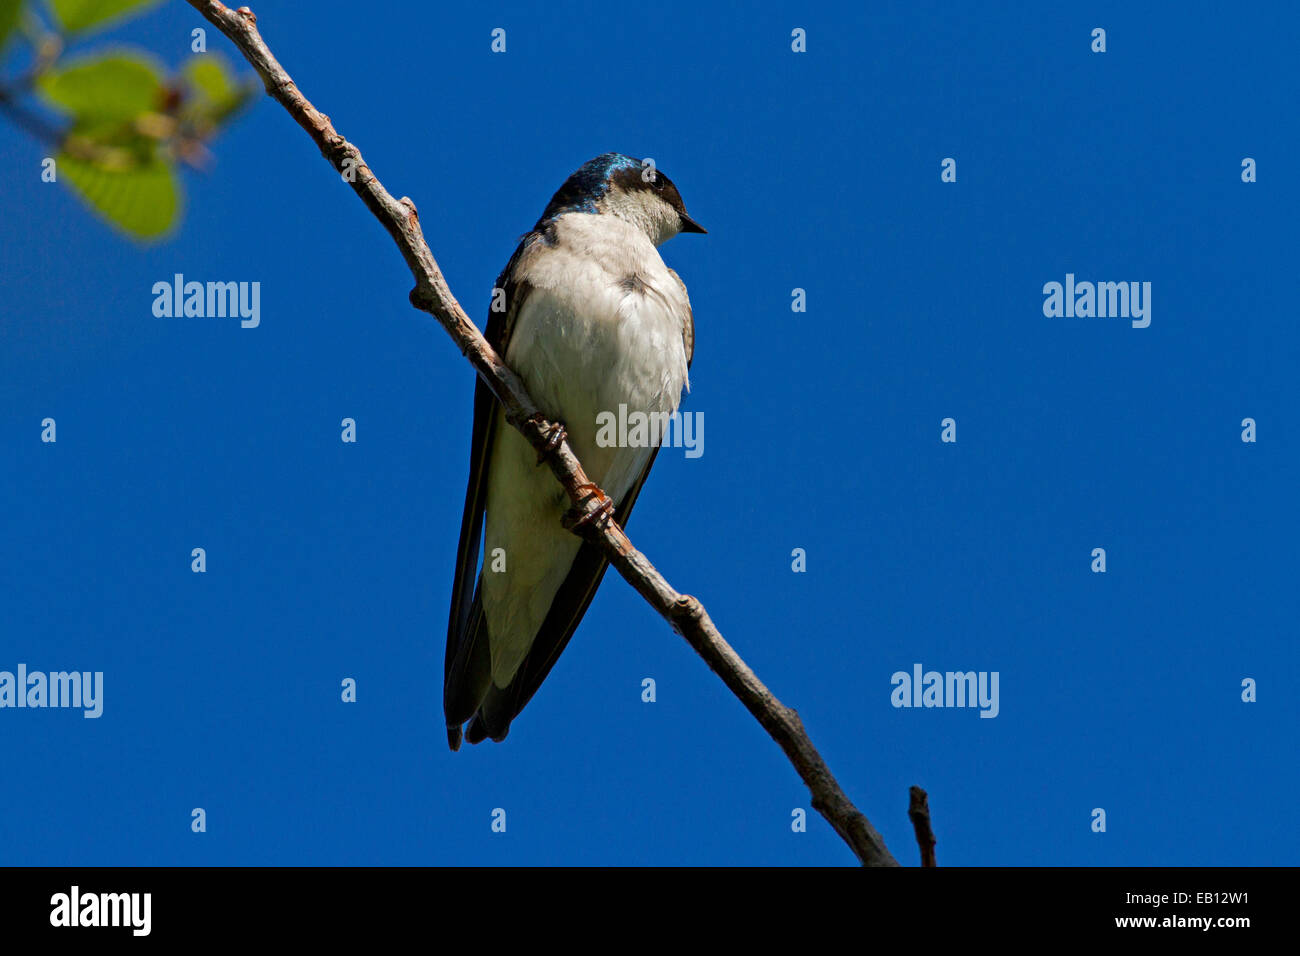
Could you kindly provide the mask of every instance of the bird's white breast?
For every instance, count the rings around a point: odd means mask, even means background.
[[[601,447],[596,442],[598,416],[626,405],[628,412],[673,413],[688,382],[683,330],[689,308],[684,291],[643,232],[613,216],[574,213],[556,220],[553,244],[535,243],[518,264],[520,275],[532,288],[517,314],[505,357],[547,416],[565,423],[570,443],[589,476],[617,502],[632,486],[654,449]],[[484,571],[482,593],[491,641],[493,680],[501,687],[510,681],[528,649],[582,541],[559,524],[569,502],[547,467],[537,465],[535,452],[518,433],[500,420],[495,432],[487,499],[485,568],[490,569],[495,548],[504,551],[506,572]]]

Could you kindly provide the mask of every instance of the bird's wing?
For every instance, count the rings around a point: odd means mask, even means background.
[[[695,336],[692,310],[689,303],[689,298],[685,284],[678,274],[669,267],[668,272],[679,286],[686,303],[686,310],[684,315],[683,342],[687,361],[688,371],[693,359]]]
[[[510,684],[502,689],[490,684],[480,708],[465,732],[465,739],[473,745],[488,737],[499,740],[504,738],[512,721],[522,710],[545,679],[569,641],[589,606],[608,567],[608,560],[598,547],[584,541],[555,596],[539,631]],[[632,486],[616,507],[614,518],[624,528],[660,448],[655,446]],[[683,330],[683,343],[689,369],[694,349],[694,331],[692,310],[687,296]],[[668,269],[670,273],[686,295],[685,285],[675,271]]]
[[[487,493],[487,483],[495,426],[497,401],[482,379],[476,381],[469,474],[456,560],[445,656],[444,708],[450,743],[455,750],[460,740],[460,726],[474,714],[490,680],[490,653],[476,582]],[[531,233],[521,241],[495,285],[504,291],[505,309],[490,311],[484,337],[498,355],[505,356],[514,322],[531,289],[526,282],[512,280],[516,264],[535,238]]]

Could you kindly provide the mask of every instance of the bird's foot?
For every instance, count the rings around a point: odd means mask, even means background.
[[[597,498],[596,508],[589,510],[581,510],[575,506],[571,508],[563,515],[562,524],[567,530],[576,531],[588,525],[601,529],[614,516],[615,506],[613,499],[606,495],[596,484],[589,482],[579,486],[579,491],[585,491],[584,501],[591,498]]]
[[[544,448],[538,452],[537,462],[539,466],[555,453],[563,442],[567,439],[567,431],[561,422],[548,422],[540,413],[532,417],[534,421],[545,426],[546,443]]]

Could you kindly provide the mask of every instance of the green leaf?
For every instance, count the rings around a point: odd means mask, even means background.
[[[201,96],[217,107],[224,106],[232,99],[240,95],[241,89],[232,79],[231,74],[223,58],[217,53],[206,53],[192,56],[182,68],[183,75],[193,89]]]
[[[159,74],[146,58],[119,54],[90,59],[48,74],[39,79],[38,89],[51,103],[64,109],[86,122],[124,122],[160,108],[163,97],[163,84]]]
[[[6,41],[19,21],[24,0],[0,0],[0,51],[4,48]]]
[[[50,0],[50,4],[65,32],[74,33],[107,24],[115,20],[136,14],[149,7],[156,5],[161,0]]]
[[[192,92],[181,113],[202,135],[210,135],[254,97],[257,85],[248,79],[237,78],[224,59],[214,53],[192,56],[181,71],[187,85]]]
[[[147,239],[160,237],[175,223],[179,209],[179,193],[173,167],[157,155],[141,164],[131,165],[124,169],[108,169],[95,162],[60,153],[57,158],[57,169],[61,177],[106,220],[136,238]]]
[[[184,83],[182,98],[176,114],[180,122],[182,141],[189,139],[199,143],[209,140],[241,110],[255,98],[255,84],[248,78],[237,77],[234,72],[227,68],[223,60],[214,58],[214,53],[191,58],[181,69],[179,74]]]

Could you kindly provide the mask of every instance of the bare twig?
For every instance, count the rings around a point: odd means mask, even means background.
[[[329,119],[305,98],[265,44],[257,28],[255,15],[246,6],[233,11],[216,0],[187,1],[232,41],[262,78],[267,91],[313,139],[325,157],[352,187],[397,244],[415,280],[410,303],[438,319],[501,404],[508,421],[540,452],[546,450],[551,427],[514,373],[491,348],[453,296],[423,236],[414,204],[409,198],[394,199],[377,180],[356,147],[336,132]],[[698,599],[675,591],[613,521],[587,521],[579,533],[602,549],[616,569],[699,653],[787,754],[812,794],[812,804],[851,847],[863,865],[898,866],[879,834],[846,797],[806,734],[797,714],[780,703],[724,640]],[[545,458],[580,514],[596,510],[600,502],[567,440]]]
[[[910,790],[909,815],[914,827],[916,837],[920,850],[923,868],[931,868],[938,867],[935,852],[936,839],[932,829],[927,792],[918,786],[911,786]]]
[[[0,110],[9,114],[13,121],[36,138],[56,147],[62,145],[66,132],[50,124],[18,102],[19,96],[32,88],[36,82],[57,60],[64,48],[63,40],[58,34],[48,31],[28,8],[23,11],[25,20],[24,27],[29,36],[33,51],[33,62],[21,75],[6,85],[0,85]]]
[[[25,91],[31,89],[40,77],[58,60],[64,49],[64,42],[62,37],[52,32],[42,31],[31,39],[34,52],[32,64],[11,86],[16,91]]]
[[[42,143],[58,148],[63,144],[65,137],[64,131],[49,123],[40,116],[25,107],[18,101],[16,92],[0,86],[0,111],[8,114],[13,121]]]
[[[97,163],[109,169],[121,170],[130,168],[136,160],[130,151],[121,147],[107,146],[55,126],[21,104],[10,90],[0,86],[0,112],[8,116],[18,126],[35,138],[55,151],[84,161]]]

